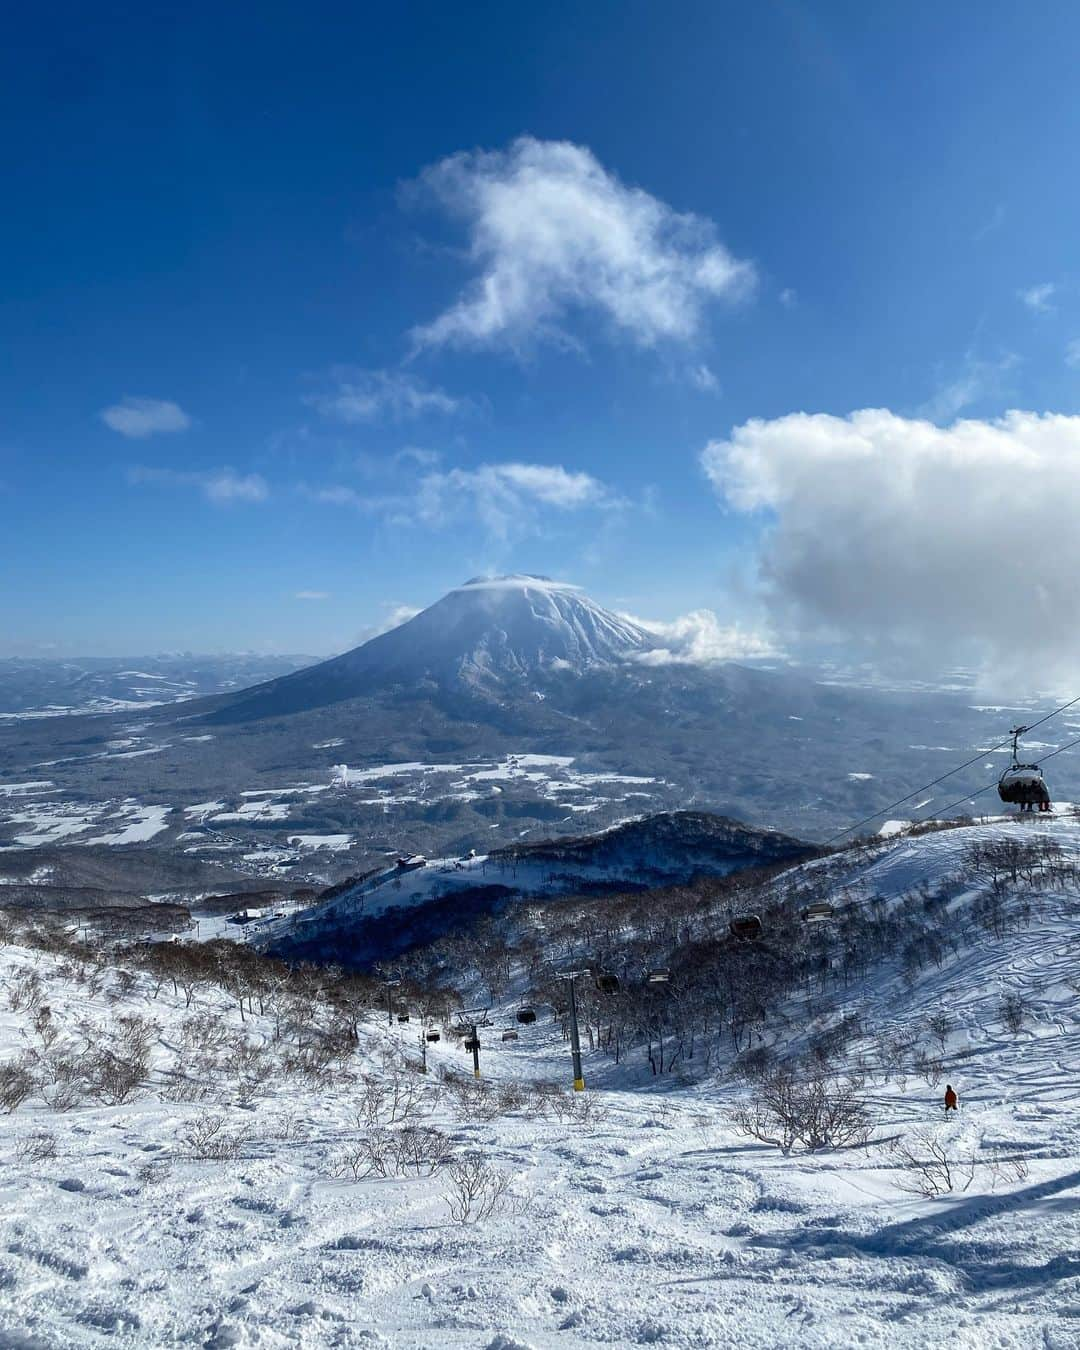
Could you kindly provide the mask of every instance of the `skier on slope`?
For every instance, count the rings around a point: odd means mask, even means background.
[[[944,1107],[946,1114],[951,1110],[955,1112],[958,1108],[958,1099],[957,1094],[951,1085],[947,1084],[944,1096]]]

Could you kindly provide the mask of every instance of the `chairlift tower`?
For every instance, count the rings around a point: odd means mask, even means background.
[[[390,977],[381,981],[387,992],[387,1005],[388,1025],[393,1025],[394,1016],[393,1011],[393,989],[401,985],[401,981],[400,977]]]
[[[478,1031],[479,1026],[487,1026],[491,1024],[488,1015],[490,1008],[485,1006],[481,1008],[463,1009],[453,1014],[456,1022],[466,1033],[464,1044],[466,1049],[472,1053],[474,1078],[479,1080],[481,1076],[479,1056],[480,1042]]]

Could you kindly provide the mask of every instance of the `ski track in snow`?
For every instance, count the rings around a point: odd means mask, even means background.
[[[591,1125],[563,1123],[522,1111],[491,1121],[464,1121],[442,1103],[434,1117],[462,1152],[479,1148],[512,1174],[523,1210],[464,1227],[448,1222],[441,1179],[334,1181],[328,1162],[357,1132],[355,1090],[346,1085],[278,1087],[252,1109],[212,1107],[263,1135],[230,1163],[184,1161],[177,1136],[207,1105],[158,1101],[156,1085],[127,1105],[52,1113],[35,1100],[0,1118],[0,1344],[13,1349],[117,1346],[392,1347],[509,1350],[638,1345],[776,1347],[1077,1347],[1080,1335],[1080,895],[1037,895],[1031,925],[998,941],[985,936],[908,984],[897,967],[883,966],[845,992],[845,1006],[879,1033],[912,1028],[943,1007],[953,1020],[943,1058],[963,1104],[958,1118],[939,1123],[940,1087],[914,1078],[872,1086],[877,1140],[864,1148],[788,1158],[733,1133],[724,1112],[738,1091],[720,1076],[699,1084],[650,1078],[637,1050],[623,1067],[587,1053],[588,1098],[603,1114]],[[971,1141],[980,1155],[1024,1153],[1030,1175],[992,1187],[982,1171],[968,1192],[926,1202],[900,1191],[887,1140],[924,1120]],[[65,978],[55,958],[9,945],[0,949],[0,986],[16,966],[33,965],[46,983],[54,1018],[103,1021],[132,1010],[160,1023],[159,1058],[178,1043],[184,1003],[166,988],[153,1000],[146,979],[118,1001],[108,986],[92,996]],[[900,840],[850,869],[848,892],[889,896],[955,875],[970,839],[1016,834],[1013,824]],[[517,1004],[511,996],[495,1007],[481,1057],[491,1079],[568,1079],[567,1046],[547,1014],[510,1044],[498,1038]],[[371,1069],[388,1041],[415,1054],[417,1027],[365,1022],[360,1053]],[[247,1034],[270,1035],[270,1020],[251,1015],[242,1027],[233,1004],[211,991],[194,1005]],[[30,1164],[15,1156],[17,1140],[45,1127],[57,1136],[58,1158]],[[28,1016],[0,1002],[0,1061],[21,1050]],[[1000,998],[1011,989],[1024,994],[1031,1014],[1017,1037],[1001,1026]],[[1038,821],[1071,853],[1080,853],[1080,826]],[[465,1056],[445,1041],[430,1050],[433,1065],[464,1071]],[[140,1162],[171,1157],[169,1176],[146,1184],[135,1176]],[[289,1139],[273,1126],[287,1114],[294,1119]]]

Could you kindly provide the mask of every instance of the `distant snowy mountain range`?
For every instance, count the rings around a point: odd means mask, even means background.
[[[311,657],[246,654],[203,655],[181,653],[151,656],[98,658],[16,657],[0,658],[0,720],[128,711],[245,688],[311,664]]]

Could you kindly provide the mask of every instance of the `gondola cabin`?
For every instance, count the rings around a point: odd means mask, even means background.
[[[729,925],[731,936],[738,940],[751,940],[760,937],[763,931],[763,926],[760,918],[755,914],[737,916],[731,920]]]
[[[1019,737],[1030,729],[1024,725],[1013,729],[1011,733],[1013,744],[1011,765],[1001,776],[998,783],[999,798],[1005,803],[1019,805],[1021,812],[1029,812],[1036,808],[1043,813],[1051,810],[1050,794],[1038,764],[1019,762]]]
[[[537,1019],[535,1009],[529,1006],[526,1006],[519,1009],[516,1014],[516,1019],[519,1024],[524,1025],[532,1025]]]
[[[613,974],[605,972],[601,972],[595,976],[595,983],[596,987],[601,993],[612,994],[619,990],[620,984],[619,978]]]
[[[1051,806],[1050,794],[1041,771],[1037,765],[1016,764],[1002,774],[998,784],[999,797],[1004,803],[1020,805],[1021,811],[1030,811],[1036,808],[1041,811],[1049,811]]]
[[[441,1041],[441,1033],[437,1030],[432,1029],[427,1031],[425,1034],[425,1040],[429,1043],[435,1043]]]
[[[832,905],[825,902],[815,902],[802,911],[802,917],[804,921],[809,923],[829,921],[835,917],[836,910]]]

